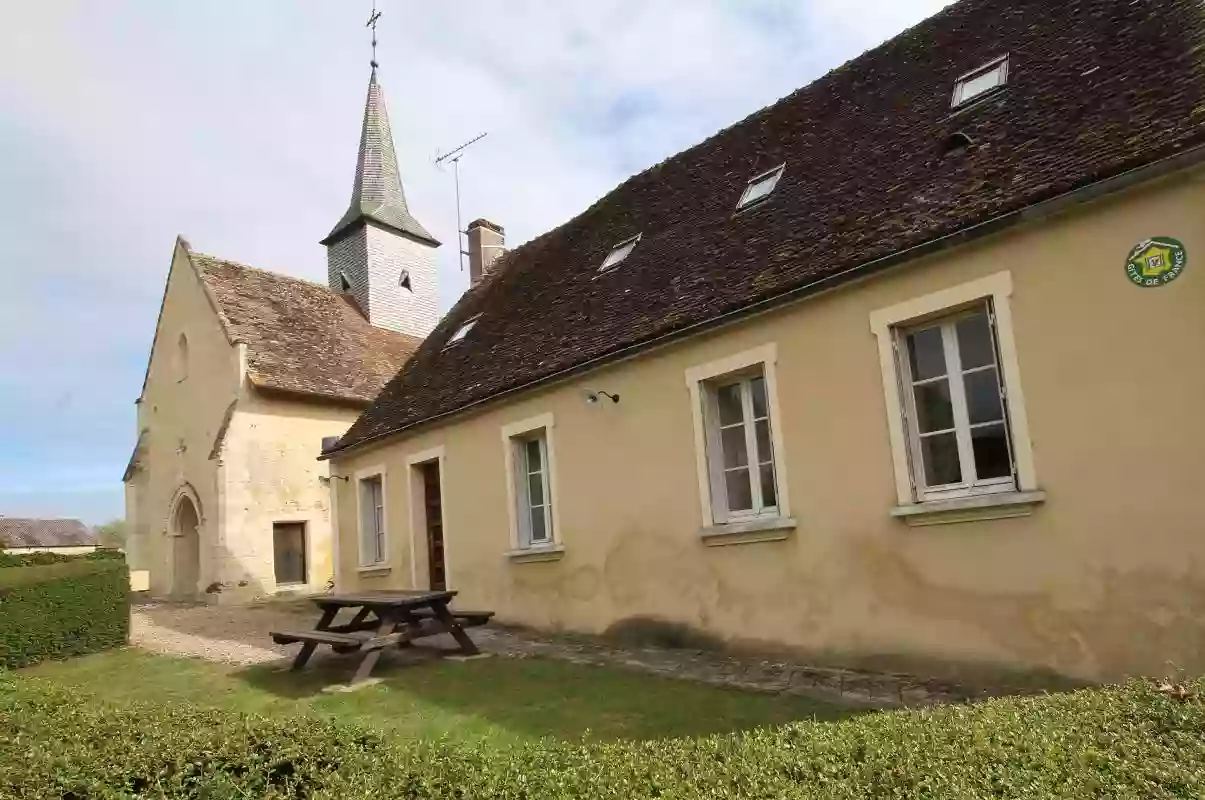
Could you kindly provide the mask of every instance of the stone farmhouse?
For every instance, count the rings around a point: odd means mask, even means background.
[[[731,642],[864,658],[884,656],[1039,667],[1091,679],[1205,664],[1205,525],[1196,496],[1205,467],[1205,226],[1205,13],[1200,2],[964,0],[792,94],[623,183],[573,219],[495,260],[323,458],[330,470],[335,580],[340,590],[452,587],[461,606],[496,610],[499,619],[549,629],[595,632],[650,618],[697,629]],[[144,529],[165,554],[173,495],[196,491],[206,514],[227,515],[224,531],[263,525],[262,560],[272,519],[249,499],[277,485],[248,466],[268,461],[256,432],[260,399],[254,346],[211,309],[213,352],[248,352],[229,381],[239,397],[230,425],[218,424],[235,394],[214,399],[187,450],[147,406],[167,407],[176,334],[166,310],[142,407],[150,463],[168,463],[178,476],[145,491]],[[417,250],[431,244],[403,218],[379,225],[352,212],[356,234],[337,231],[333,254],[360,235]],[[301,414],[271,427],[276,446],[310,454],[326,428]],[[197,319],[206,306],[207,265],[181,245],[173,274],[191,282]],[[319,488],[301,504],[318,516]]]

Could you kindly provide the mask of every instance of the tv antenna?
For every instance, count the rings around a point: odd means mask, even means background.
[[[484,138],[489,132],[485,132],[464,143],[445,154],[436,156],[434,163],[438,168],[444,161],[449,161],[453,164],[455,177],[458,244],[460,263],[460,270],[464,272],[464,257],[467,253],[460,237],[465,235],[461,219],[461,204],[459,178],[459,164],[464,152],[468,147]]]

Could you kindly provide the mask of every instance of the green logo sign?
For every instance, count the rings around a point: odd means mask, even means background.
[[[1131,251],[1127,259],[1126,269],[1127,275],[1134,284],[1144,287],[1157,287],[1171,282],[1180,275],[1187,263],[1186,250],[1181,242],[1171,237],[1153,237],[1136,245]]]

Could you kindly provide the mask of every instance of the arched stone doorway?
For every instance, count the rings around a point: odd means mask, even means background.
[[[190,493],[182,492],[177,499],[172,516],[172,572],[171,593],[173,597],[181,599],[195,599],[198,594],[198,585],[200,577],[200,515],[198,507]]]

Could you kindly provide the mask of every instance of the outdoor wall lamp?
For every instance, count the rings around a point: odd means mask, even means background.
[[[600,397],[606,397],[616,404],[620,401],[619,394],[614,394],[601,390],[588,390],[586,394],[586,402],[590,405],[596,405],[600,403]]]

